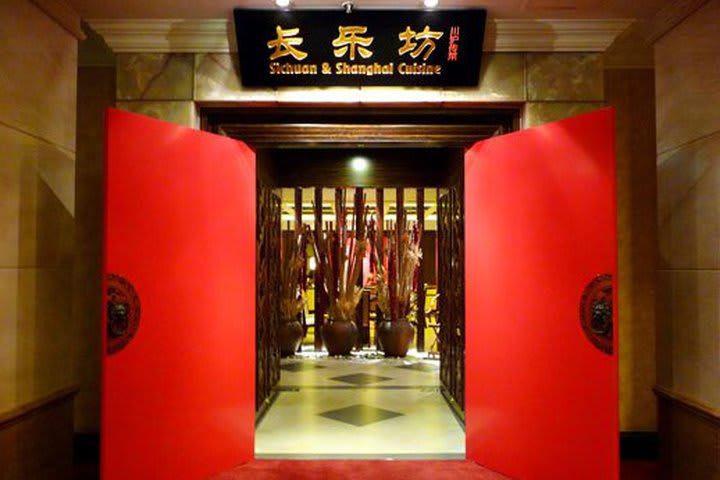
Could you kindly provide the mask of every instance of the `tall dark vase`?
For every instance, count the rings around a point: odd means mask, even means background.
[[[283,357],[292,355],[297,352],[303,337],[304,331],[300,321],[294,319],[281,321],[277,334],[280,347],[281,356]]]
[[[349,355],[356,343],[358,335],[358,329],[354,322],[350,321],[336,320],[330,319],[322,325],[322,336],[329,355],[334,356],[343,355]]]
[[[404,318],[395,322],[387,321],[380,322],[378,329],[378,337],[381,348],[387,357],[405,357],[413,340],[415,331],[411,323]]]

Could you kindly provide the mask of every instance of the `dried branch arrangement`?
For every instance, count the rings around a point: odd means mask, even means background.
[[[363,260],[366,254],[368,245],[367,236],[365,228],[350,231],[346,225],[347,211],[346,202],[343,196],[336,206],[339,214],[338,219],[344,219],[333,227],[331,222],[326,224],[321,237],[315,246],[315,255],[324,290],[329,300],[329,317],[334,320],[351,321],[355,318],[355,311],[361,296],[362,287],[358,286],[358,280],[362,274]],[[361,218],[357,220],[355,210],[353,210],[352,225],[358,220],[367,224],[368,210],[365,206],[360,212]]]
[[[314,238],[308,226],[303,225],[300,229],[296,229],[292,234],[292,240],[282,244],[281,254],[280,277],[280,312],[282,320],[295,320],[303,310],[305,303],[304,267],[305,261],[304,257],[308,244],[314,244]]]
[[[377,259],[377,248],[373,249],[377,266],[377,286],[378,304],[384,318],[394,321],[406,318],[412,311],[412,298],[416,287],[418,267],[422,256],[420,245],[422,233],[416,222],[412,227],[399,230],[391,229],[394,233],[388,236],[387,249],[383,255],[386,260],[385,266]],[[382,238],[379,243],[382,249]]]

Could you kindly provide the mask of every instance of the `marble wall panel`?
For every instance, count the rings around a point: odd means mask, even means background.
[[[193,94],[194,58],[193,54],[173,53],[169,54],[153,53],[130,53],[117,55],[116,71],[117,95],[117,100],[192,100]]]
[[[197,113],[194,101],[119,101],[115,103],[119,109],[144,115],[154,118],[194,128],[197,127]]]
[[[657,383],[672,389],[673,383],[673,361],[672,354],[674,337],[673,332],[673,308],[672,287],[673,275],[671,270],[657,270],[656,299],[656,355]]]
[[[527,53],[527,100],[532,101],[603,101],[603,67],[601,54],[587,53]]]
[[[536,126],[546,123],[586,113],[606,106],[601,102],[528,102],[525,107],[524,122],[525,128]]]
[[[0,401],[0,413],[8,411],[17,405],[16,401],[18,389],[16,379],[17,358],[18,306],[18,269],[14,268],[0,267]]]
[[[0,413],[76,382],[74,359],[71,355],[74,331],[72,325],[72,283],[67,281],[72,271],[71,267],[55,268],[0,268],[0,327],[3,347],[0,351]]]
[[[720,270],[720,131],[700,139],[674,150],[668,151],[658,156],[659,222],[661,257],[663,268],[700,268]]]
[[[75,123],[74,119],[76,92],[77,40],[48,17],[28,0],[0,2],[0,16],[3,20],[0,32],[0,121],[72,151],[75,147]]]
[[[195,76],[194,99],[198,101],[268,101],[272,102],[276,100],[275,91],[269,88],[245,88],[241,85],[237,55],[225,53],[204,53],[195,55]]]
[[[655,45],[657,108],[658,153],[663,153],[699,137],[720,131],[720,116],[717,109],[720,104],[720,48],[720,1],[711,1],[659,40]]]
[[[672,312],[672,349],[665,353],[672,358],[672,383],[671,388],[701,403],[714,407],[720,405],[720,327],[720,271],[702,270],[672,270],[668,272],[671,292],[659,292],[660,295],[670,295]]]
[[[497,53],[483,52],[479,87],[457,88],[447,88],[443,90],[441,98],[445,101],[473,101],[496,102],[520,102],[525,100],[525,55],[521,53]]]
[[[351,103],[358,102],[430,102],[453,101],[523,101],[525,97],[524,54],[492,53],[484,53],[479,87],[439,89],[371,87],[358,89],[337,87],[323,88],[285,88],[274,90],[270,88],[248,88],[241,85],[237,56],[233,54],[208,53],[196,55],[195,66],[195,88],[194,99],[200,101],[253,101],[326,102]]]
[[[0,226],[0,267],[54,266],[71,264],[73,259],[74,235],[74,154],[22,132],[0,125],[0,143],[3,147],[4,157],[0,165]]]

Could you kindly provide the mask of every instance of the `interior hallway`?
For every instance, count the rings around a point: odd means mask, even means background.
[[[368,351],[349,359],[339,359],[311,354],[282,360],[279,394],[274,403],[256,427],[256,458],[265,459],[269,458],[422,459],[465,459],[465,434],[461,424],[456,418],[440,392],[439,383],[439,361],[411,355],[404,359],[388,359]]]

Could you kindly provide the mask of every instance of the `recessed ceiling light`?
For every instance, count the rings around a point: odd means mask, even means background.
[[[275,0],[275,4],[279,7],[281,8],[285,8],[289,7],[290,3],[290,0]]]
[[[356,156],[351,159],[350,164],[353,171],[358,172],[363,172],[367,170],[369,166],[369,162],[367,158],[360,156]]]
[[[423,0],[424,6],[428,8],[433,8],[439,5],[439,0]]]

